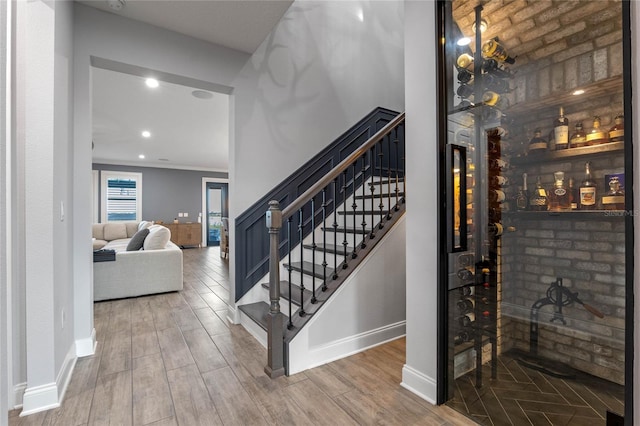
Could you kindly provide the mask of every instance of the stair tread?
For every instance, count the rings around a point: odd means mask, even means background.
[[[336,252],[334,244],[328,244],[318,243],[317,245],[316,243],[317,250],[321,251],[325,251],[328,253],[332,253]],[[339,244],[338,245],[338,254],[343,254],[344,252],[344,247],[341,243]],[[353,247],[347,246],[347,251],[348,253],[353,252]],[[309,249],[313,249],[311,245],[306,244],[305,243],[304,248]]]
[[[267,329],[267,316],[269,313],[270,305],[265,302],[257,302],[243,305],[239,305],[238,308],[251,319],[263,329],[266,331]],[[286,324],[288,317],[283,314],[283,324]]]
[[[376,193],[378,194],[368,195],[356,195],[355,198],[357,200],[367,199],[376,198],[382,198],[380,197],[388,198],[389,196],[393,199],[395,197],[395,193],[390,194],[388,193],[382,193],[384,194]],[[398,194],[399,198],[404,196],[404,191],[399,191]]]
[[[394,179],[389,180],[388,178],[383,178],[380,180],[374,180],[367,183],[376,185],[381,184],[386,184],[390,182],[393,184],[397,181]],[[398,177],[398,182],[404,182],[404,177]]]
[[[348,228],[341,227],[337,227],[337,234],[344,233],[346,229],[346,233],[350,234],[354,233],[361,234],[367,234],[372,230],[369,228],[365,228],[365,231],[361,228],[355,228],[346,227]],[[328,227],[326,228],[327,232],[332,232],[334,231],[333,227]],[[323,229],[324,231],[324,228],[320,228]],[[341,244],[340,242],[339,245]]]
[[[293,270],[302,272],[306,275],[312,275],[313,262],[304,261],[303,263],[299,262],[292,262],[291,266]],[[315,278],[324,278],[323,273],[323,266],[320,264],[315,264]],[[330,277],[333,271],[327,268],[327,277]],[[285,267],[288,267],[289,265],[285,263]]]
[[[339,216],[340,215],[355,215],[353,214],[360,215],[364,214],[367,215],[376,214],[380,215],[380,210],[373,210],[375,211],[368,210],[364,210],[364,211],[360,210],[356,210],[354,214],[353,210],[345,212],[343,211],[338,211]],[[387,209],[383,209],[382,213],[386,214],[388,211]]]
[[[294,283],[291,283],[293,295],[292,299],[289,296],[289,282],[285,280],[280,280],[280,296],[285,299],[297,306],[301,306],[300,293],[300,286]],[[305,288],[304,293],[304,301],[309,300],[312,296],[312,292]],[[268,282],[266,283],[262,283],[262,287],[268,289],[270,286]]]

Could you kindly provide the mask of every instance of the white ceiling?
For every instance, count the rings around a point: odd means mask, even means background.
[[[93,162],[100,163],[220,171],[228,171],[229,117],[228,95],[213,92],[213,98],[204,100],[191,96],[192,88],[161,81],[158,89],[148,89],[142,77],[93,67],[92,77],[93,129]],[[125,0],[123,8],[117,11],[110,8],[108,0],[85,0],[80,3],[131,19],[140,21],[212,43],[249,53],[254,53],[294,0]],[[152,132],[152,138],[146,139],[141,136],[142,129]],[[146,159],[137,158],[143,153]]]
[[[93,162],[100,163],[170,168],[228,171],[229,107],[229,95],[210,92],[213,96],[209,99],[199,99],[192,95],[194,88],[160,81],[159,87],[153,89],[146,86],[144,78],[128,74],[92,67]],[[144,130],[151,132],[151,138],[145,138],[140,134]],[[138,159],[139,154],[145,154],[145,159]]]

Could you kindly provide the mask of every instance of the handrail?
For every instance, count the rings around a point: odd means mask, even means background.
[[[389,122],[358,148],[335,167],[327,174],[308,189],[285,208],[281,211],[283,220],[291,216],[301,208],[324,188],[343,172],[356,160],[361,157],[373,146],[377,143],[394,128],[404,121],[405,117],[405,113],[403,112]]]

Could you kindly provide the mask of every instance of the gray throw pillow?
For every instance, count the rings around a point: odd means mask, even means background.
[[[143,246],[145,239],[149,233],[149,229],[145,228],[135,233],[129,242],[126,249],[128,251],[136,251],[140,250]]]

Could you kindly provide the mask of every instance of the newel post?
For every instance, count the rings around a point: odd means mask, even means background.
[[[264,370],[266,374],[273,378],[284,375],[284,349],[283,334],[284,320],[283,315],[280,311],[280,282],[279,265],[280,261],[279,252],[279,236],[282,225],[282,213],[280,209],[278,201],[273,200],[269,202],[269,209],[266,213],[266,225],[269,230],[270,237],[269,272],[269,281],[270,309],[267,317],[268,363]]]

